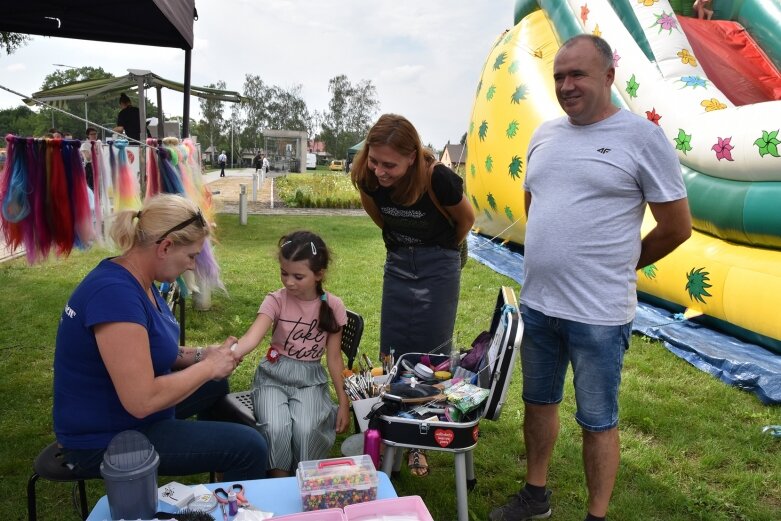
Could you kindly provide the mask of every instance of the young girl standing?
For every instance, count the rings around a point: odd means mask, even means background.
[[[257,368],[253,384],[254,412],[259,429],[265,436],[269,446],[269,477],[290,476],[298,462],[326,458],[333,444],[336,432],[344,432],[350,423],[349,400],[344,390],[342,373],[344,368],[341,352],[342,327],[347,323],[346,310],[341,299],[325,291],[321,285],[330,260],[329,250],[319,235],[306,231],[296,231],[280,238],[278,257],[283,288],[268,294],[263,301],[254,322],[239,340],[235,352],[242,357],[258,346],[271,327],[273,333],[266,357]],[[321,363],[324,354],[339,403],[336,409],[329,395],[328,377]]]

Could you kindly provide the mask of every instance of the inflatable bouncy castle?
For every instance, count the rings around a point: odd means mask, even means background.
[[[523,184],[527,146],[531,135],[541,122],[563,114],[556,100],[552,77],[553,60],[561,42],[578,33],[599,34],[613,46],[616,75],[613,91],[614,102],[660,125],[679,154],[695,230],[691,238],[671,254],[637,273],[640,298],[676,311],[688,310],[687,315],[735,336],[781,353],[781,106],[781,4],[764,0],[713,0],[714,19],[702,20],[681,15],[691,11],[691,2],[659,0],[517,0],[515,26],[497,38],[483,68],[468,129],[467,192],[477,215],[476,228],[482,234],[523,245],[525,229]],[[648,212],[643,233],[653,228],[653,218]],[[572,266],[574,276],[589,266]]]

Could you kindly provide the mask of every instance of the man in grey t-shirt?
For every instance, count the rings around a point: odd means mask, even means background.
[[[564,43],[553,62],[556,97],[567,116],[542,124],[530,140],[524,186],[527,223],[525,242],[525,278],[521,294],[522,312],[525,329],[522,344],[524,423],[527,469],[525,487],[507,504],[492,510],[490,518],[495,521],[535,519],[550,516],[550,491],[546,488],[548,468],[559,428],[559,409],[568,365],[572,363],[577,407],[576,419],[583,433],[583,455],[588,493],[588,521],[605,519],[617,472],[620,452],[618,429],[618,394],[624,352],[628,347],[636,303],[636,270],[663,258],[691,235],[691,219],[677,155],[660,128],[647,120],[612,105],[609,93],[615,76],[612,48],[600,37],[580,34]],[[656,225],[642,240],[640,230],[647,204],[656,220]]]

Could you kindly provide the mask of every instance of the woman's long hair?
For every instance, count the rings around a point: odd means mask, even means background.
[[[429,167],[436,160],[429,150],[424,148],[417,131],[410,121],[402,116],[394,114],[383,114],[369,131],[361,151],[357,154],[352,166],[351,179],[354,186],[364,192],[373,192],[380,186],[374,173],[368,166],[369,147],[387,145],[396,152],[402,155],[408,156],[414,153],[415,160],[408,170],[407,174],[399,179],[393,186],[391,197],[396,204],[407,206],[411,205],[418,201],[429,185],[428,174]]]

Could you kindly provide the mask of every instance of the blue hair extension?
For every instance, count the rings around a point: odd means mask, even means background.
[[[6,172],[10,172],[10,177],[8,177],[7,186],[2,203],[2,210],[3,218],[9,222],[14,223],[18,223],[27,217],[30,213],[31,209],[28,197],[30,193],[29,186],[27,180],[27,168],[26,155],[23,147],[19,147],[19,138],[14,138],[9,144],[13,143],[13,149],[9,150],[10,169],[8,167]]]

